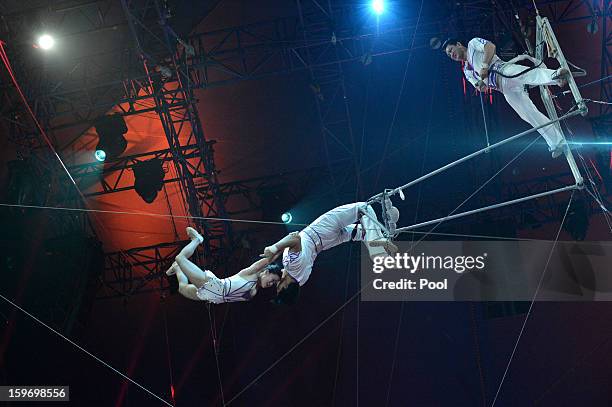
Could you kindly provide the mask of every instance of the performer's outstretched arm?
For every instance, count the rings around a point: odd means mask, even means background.
[[[251,275],[256,274],[263,270],[267,266],[276,259],[281,252],[280,251],[277,255],[272,258],[263,258],[255,262],[250,266],[241,270],[238,274],[245,277]]]
[[[284,249],[287,248],[294,252],[301,252],[301,240],[298,232],[292,232],[283,238],[273,245],[269,246],[264,249],[264,253],[259,256],[264,257],[271,260],[270,262],[283,252]]]

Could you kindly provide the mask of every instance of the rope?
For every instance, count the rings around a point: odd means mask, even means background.
[[[413,34],[410,49],[411,47],[411,51],[408,57],[404,71],[399,93],[397,98],[391,123],[386,137],[381,161],[384,162],[391,136],[393,130],[400,104],[403,94],[407,77],[408,71],[409,66],[414,52],[412,49],[416,38],[416,33],[418,29],[422,13],[423,5],[425,0],[421,0],[421,3],[417,20]],[[382,169],[382,164],[378,169],[377,174],[374,185],[378,185]]]
[[[396,358],[399,347],[399,343],[401,332],[401,328],[404,312],[405,303],[402,301],[400,305],[393,352],[392,361],[387,388],[385,406],[388,406],[391,400],[391,392],[395,367]],[[430,106],[427,125],[423,154],[420,173],[424,173],[429,143],[431,131],[431,120],[433,113],[434,102],[436,93],[436,86],[439,82],[434,80],[434,85],[431,93]],[[414,222],[416,222],[420,208],[422,193],[421,185],[419,185],[417,196],[414,218]],[[434,78],[438,77],[440,66],[438,64],[436,74],[433,75]],[[413,242],[414,236],[413,234],[411,237],[411,242]]]
[[[599,104],[608,105],[612,105],[612,103],[610,102],[601,101],[590,99],[584,99],[585,102],[591,102]]]
[[[169,407],[173,407],[172,405],[162,398],[146,388],[109,364],[85,349],[76,343],[42,321],[15,303],[0,293],[0,298],[30,318],[46,328],[72,345],[97,361],[122,377],[137,386]]]
[[[362,287],[338,308],[318,324],[301,339],[267,368],[263,372],[258,375],[241,390],[228,401],[226,405],[229,405],[255,384],[259,379],[265,375],[276,366],[323,326],[361,294],[365,287]],[[508,166],[518,158],[530,147],[538,140],[536,138],[516,156],[501,169],[497,172],[488,180],[449,214],[451,214],[455,212],[468,200],[483,188],[494,178],[498,175]],[[415,244],[414,248],[438,227],[443,222],[441,221],[429,231],[420,239]]]
[[[164,331],[166,348],[167,360],[169,371],[169,376],[171,393],[172,403],[176,407],[176,403],[174,391],[174,385],[172,364],[170,348],[169,340],[169,336],[167,323],[166,302],[162,299],[163,303],[162,306],[164,327]]]
[[[5,66],[13,84],[19,94],[19,95],[29,114],[32,118],[41,135],[55,157],[56,158],[81,197],[85,200],[84,196],[61,158],[52,143],[33,111],[28,102],[16,78],[3,45],[6,43],[0,41],[0,57]]]
[[[4,64],[9,76],[29,114],[32,118],[38,130],[52,153],[58,161],[61,167],[66,174],[85,205],[87,201],[85,197],[63,161],[34,113],[23,92],[12,69],[8,56],[4,47],[5,43],[0,40],[0,58]],[[60,333],[4,296],[0,294],[1,298],[37,322],[41,324],[79,349],[107,367],[161,401],[165,404],[172,407],[172,405],[160,397],[127,376]],[[104,224],[93,214],[94,219],[100,226],[103,231],[106,231]],[[88,209],[80,209],[81,212],[88,212],[97,213],[97,211]],[[0,204],[5,207],[10,206],[16,207],[18,205]]]
[[[612,75],[608,75],[608,76],[602,78],[585,84],[578,86],[578,89],[592,85],[608,79],[611,78],[612,78]],[[561,92],[557,94],[553,95],[553,98],[557,98],[555,97],[566,95],[571,93],[571,90],[568,89],[568,90]]]
[[[601,208],[605,220],[611,232],[612,232],[612,216],[609,211],[603,203],[604,199],[598,189],[590,169],[583,155],[577,150],[575,151],[583,168],[585,177],[589,182],[585,184],[585,189],[587,192]],[[575,135],[572,129],[566,121],[564,124],[567,130],[569,138],[571,144],[577,144],[574,140]],[[555,106],[559,109],[556,103]],[[594,169],[596,167],[592,164]]]
[[[574,194],[573,190],[571,195],[562,220],[557,232],[543,271],[538,282],[527,313],[514,346],[510,357],[492,403],[490,407],[494,407],[501,390],[519,344],[532,311],[534,303],[543,281],[559,237],[571,205]]]
[[[489,136],[488,132],[487,121],[484,105],[483,96],[482,92],[479,92],[481,108],[483,117],[483,119],[485,134],[487,146],[488,148],[490,145]]]
[[[435,236],[464,237],[480,239],[494,239],[501,240],[524,241],[541,241],[537,239],[526,239],[489,235],[463,234],[444,233],[436,232],[428,232],[416,231],[410,230],[401,233],[416,234],[430,234]],[[69,208],[47,207],[23,205],[16,205],[0,203],[0,206],[17,207],[41,209],[52,209],[72,211],[85,211],[85,209],[77,208]],[[258,221],[235,219],[226,219],[224,221],[256,223],[278,225],[286,225],[285,223],[279,222]],[[127,214],[132,215],[155,216],[169,216],[171,215],[157,214],[141,213],[127,212]],[[102,211],[106,213],[111,213],[126,214],[126,212],[110,211]],[[300,226],[307,226],[307,224],[295,223],[291,223],[287,225]],[[211,218],[217,220],[222,220],[215,218]]]
[[[256,224],[284,225],[303,226],[308,226],[308,224],[296,223],[290,223],[286,224],[282,222],[249,220],[243,219],[220,218],[214,217],[201,217],[186,215],[173,215],[156,213],[121,211],[81,208],[58,207],[50,206],[28,205],[16,204],[0,203],[0,207],[4,207],[30,209],[38,209],[77,212],[102,213],[107,214],[127,215],[134,216],[134,215],[143,216],[192,220],[210,220],[230,222]]]
[[[210,324],[211,332],[211,336],[216,365],[217,376],[222,404],[223,407],[226,407],[225,397],[223,389],[223,385],[221,375],[217,338],[216,327],[214,320],[214,313],[212,305],[209,303],[207,307]]]
[[[342,355],[341,351],[343,340],[344,334],[344,330],[345,314],[343,311],[340,326],[340,334],[339,338],[337,355],[336,366],[336,371],[334,377],[334,385],[332,395],[332,406],[335,406],[337,384],[339,376],[339,371],[341,355]],[[349,252],[347,266],[345,273],[345,285],[344,300],[348,299],[350,269],[351,263],[353,246],[351,245],[349,248]],[[359,315],[357,315],[357,321],[359,321]],[[357,401],[359,396],[357,392]]]

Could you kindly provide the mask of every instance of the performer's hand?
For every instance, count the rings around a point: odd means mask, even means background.
[[[270,246],[269,246],[265,248],[263,254],[260,254],[260,257],[265,258],[266,258],[271,262],[278,257],[279,253],[279,252],[277,249],[276,251]]]
[[[479,71],[479,75],[482,80],[485,80],[488,76],[489,70],[488,68],[484,68]]]
[[[488,87],[483,81],[479,81],[476,86],[476,89],[480,92],[486,92],[488,91]]]

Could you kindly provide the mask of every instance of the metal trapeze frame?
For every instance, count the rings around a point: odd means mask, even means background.
[[[577,109],[562,116],[558,117],[550,94],[546,86],[540,86],[540,90],[550,121],[540,126],[532,128],[489,146],[485,147],[422,176],[404,185],[394,189],[388,189],[370,198],[366,203],[371,204],[376,202],[382,204],[384,225],[378,223],[386,237],[393,238],[399,234],[426,226],[483,212],[555,194],[584,188],[582,176],[572,153],[571,148],[567,143],[560,125],[562,121],[579,114],[584,116],[588,113],[588,109],[573,78],[570,74],[567,79]],[[484,207],[455,214],[403,227],[397,228],[393,219],[388,216],[388,212],[392,205],[391,198],[394,194],[399,194],[401,199],[404,199],[403,190],[489,151],[550,125],[554,125],[563,136],[563,140],[567,146],[564,153],[575,182],[574,184],[552,190],[498,203]],[[536,26],[536,45],[545,42],[548,50],[548,56],[557,59],[561,67],[571,72],[549,22],[547,18],[537,15]],[[542,60],[545,47],[536,47],[536,58]]]

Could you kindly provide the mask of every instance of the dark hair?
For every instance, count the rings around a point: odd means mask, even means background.
[[[456,38],[452,37],[449,38],[443,42],[441,48],[442,52],[446,52],[446,47],[449,45],[456,45],[461,42],[461,41]]]
[[[282,265],[281,265],[277,263],[272,263],[267,266],[266,266],[265,270],[266,270],[270,273],[276,275],[280,278],[282,278]]]
[[[299,283],[295,282],[292,282],[284,289],[277,294],[275,298],[270,301],[273,303],[279,305],[294,305],[297,301],[299,296],[300,288]]]

